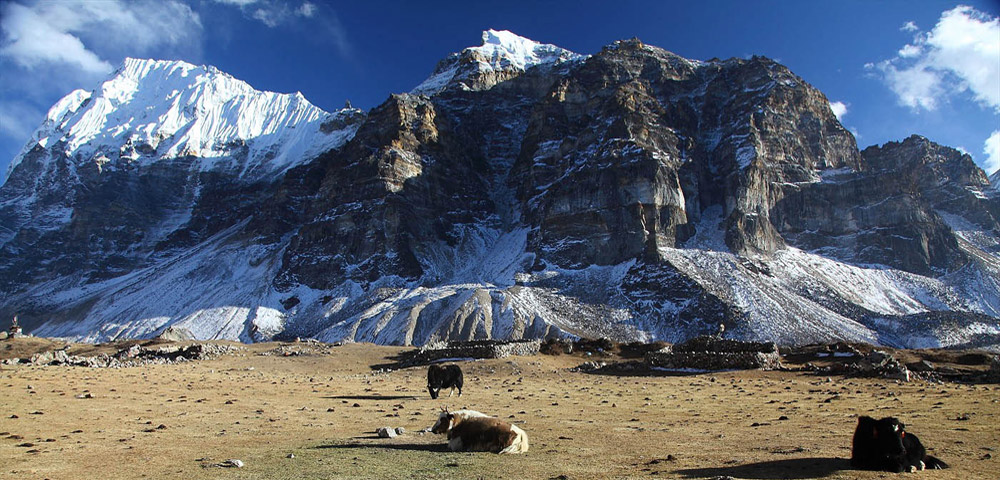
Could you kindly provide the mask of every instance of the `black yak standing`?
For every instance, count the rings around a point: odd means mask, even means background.
[[[449,397],[454,393],[454,389],[458,388],[458,392],[461,397],[464,380],[462,371],[458,365],[430,365],[428,369],[428,381],[427,386],[432,399],[437,399],[441,388],[451,388]]]
[[[861,416],[853,437],[851,465],[855,469],[875,470],[893,472],[912,472],[927,469],[942,469],[949,466],[933,456],[927,455],[924,447],[916,436],[905,431],[905,424],[890,416],[876,421],[873,417]]]

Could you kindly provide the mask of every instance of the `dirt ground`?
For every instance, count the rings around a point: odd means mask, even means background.
[[[0,478],[34,479],[237,478],[270,479],[331,478],[579,479],[608,478],[876,479],[897,475],[849,470],[850,443],[857,415],[896,416],[952,469],[908,474],[905,478],[1000,479],[1000,386],[993,384],[929,383],[818,376],[805,372],[736,371],[690,374],[661,372],[602,374],[569,371],[589,358],[576,355],[518,357],[462,362],[467,385],[463,396],[431,400],[426,391],[426,366],[380,372],[403,348],[353,344],[312,350],[308,343],[295,347],[305,355],[281,356],[288,348],[273,343],[242,346],[245,350],[213,360],[117,369],[53,366],[3,365],[0,377]],[[444,436],[419,433],[434,422],[440,407],[475,409],[517,423],[529,434],[531,449],[524,455],[446,452]],[[0,358],[65,345],[34,339],[0,341]],[[406,433],[394,439],[378,439],[373,430],[383,426],[406,428]],[[73,345],[69,354],[100,351],[98,347]],[[240,459],[242,469],[217,466],[229,459]]]

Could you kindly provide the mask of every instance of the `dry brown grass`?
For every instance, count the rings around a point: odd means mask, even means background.
[[[892,477],[888,473],[849,471],[850,441],[857,415],[898,416],[938,456],[954,466],[950,470],[918,473],[905,478],[963,479],[997,479],[999,439],[1000,389],[995,385],[938,384],[818,377],[803,373],[742,371],[688,375],[618,376],[569,372],[583,360],[577,356],[538,356],[462,363],[467,385],[464,396],[431,400],[425,390],[426,368],[417,367],[383,373],[373,372],[369,366],[386,363],[402,349],[359,344],[333,348],[331,354],[287,357],[258,355],[277,344],[249,345],[244,352],[209,361],[119,369],[63,367],[4,366],[0,376],[0,478],[267,478],[556,478],[710,478],[721,476],[756,479],[798,478],[869,479]],[[455,408],[468,407],[518,423],[529,435],[532,449],[525,455],[445,452],[443,436],[416,433],[432,424],[440,405]],[[405,427],[408,433],[393,440],[376,439],[372,432],[380,426]],[[212,466],[232,457],[246,462],[241,470]]]

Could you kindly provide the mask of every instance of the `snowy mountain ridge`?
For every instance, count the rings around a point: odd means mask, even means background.
[[[787,68],[765,57],[696,62],[634,39],[617,41],[588,57],[494,29],[483,33],[483,44],[448,56],[412,94],[397,94],[367,112],[353,110],[325,113],[297,94],[262,93],[214,68],[175,62],[130,59],[94,92],[74,91],[54,106],[0,186],[0,317],[17,313],[34,334],[92,341],[152,337],[170,327],[186,329],[196,338],[258,341],[299,337],[412,345],[444,340],[571,336],[676,342],[726,326],[727,337],[795,344],[846,339],[902,347],[1000,347],[1000,195],[967,155],[918,136],[859,151],[854,138],[836,119],[825,96]]]
[[[354,133],[351,129],[321,133],[320,126],[332,117],[352,113],[350,109],[330,114],[309,103],[300,93],[284,94],[257,91],[248,84],[210,66],[197,66],[181,61],[144,60],[129,58],[99,88],[91,92],[76,89],[50,108],[43,124],[9,167],[7,177],[36,144],[44,148],[60,145],[61,154],[81,162],[94,162],[102,169],[127,164],[138,166],[162,159],[190,156],[201,158],[197,165],[202,170],[218,169],[217,161],[255,177],[279,173],[299,162],[342,144]]]

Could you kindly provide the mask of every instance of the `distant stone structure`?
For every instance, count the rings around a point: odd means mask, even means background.
[[[777,345],[772,342],[750,342],[722,339],[715,336],[700,336],[680,344],[666,347],[658,351],[648,353],[645,358],[647,363],[653,367],[676,369],[720,370],[747,369],[771,370],[781,368],[780,357]]]
[[[22,331],[22,327],[19,325],[18,316],[14,315],[11,326],[9,332],[9,338],[16,338],[24,336]]]
[[[132,367],[155,364],[171,364],[191,361],[212,359],[244,349],[230,345],[205,343],[185,346],[167,346],[156,348],[149,348],[136,344],[120,350],[113,354],[102,353],[95,356],[86,357],[69,355],[65,349],[48,351],[36,354],[29,358],[18,358],[3,360],[3,364],[11,365],[18,364],[27,364],[39,366],[77,366],[95,368],[119,368]]]
[[[850,374],[854,376],[871,377],[878,377],[906,381],[910,380],[911,374],[907,367],[901,363],[890,353],[878,350],[874,350],[857,362],[853,363],[848,366]]]
[[[495,358],[504,358],[511,356],[533,355],[539,353],[541,341],[537,340],[492,340],[449,342],[443,342],[425,345],[418,350],[407,362],[411,364],[423,364],[446,358],[474,358],[478,359]]]

